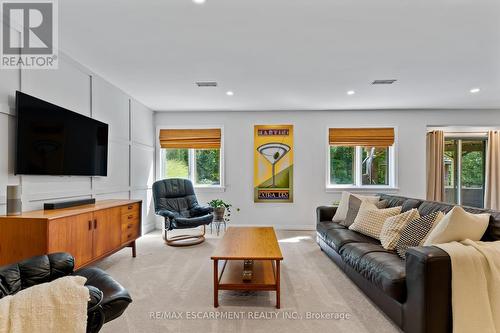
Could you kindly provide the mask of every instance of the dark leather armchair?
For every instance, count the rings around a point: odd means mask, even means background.
[[[39,256],[28,259],[18,263],[0,267],[0,298],[17,293],[21,290],[31,287],[38,284],[49,282],[61,277],[71,275],[79,275],[87,278],[86,286],[89,290],[90,297],[87,310],[88,315],[87,320],[87,333],[93,333],[97,332],[102,328],[103,324],[112,320],[120,316],[132,301],[128,291],[105,272],[95,267],[83,268],[74,272],[74,259],[69,253],[54,253],[52,254]]]
[[[167,244],[171,246],[184,246],[198,244],[204,241],[205,230],[205,226],[211,223],[213,219],[212,208],[199,205],[191,181],[183,179],[172,178],[158,181],[153,184],[153,194],[156,214],[165,217],[164,237]],[[168,230],[194,228],[203,226],[202,234],[196,235],[179,235],[168,238]]]

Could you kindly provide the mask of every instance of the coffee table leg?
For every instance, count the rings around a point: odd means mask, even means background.
[[[213,260],[214,264],[214,306],[216,309],[219,305],[218,298],[218,260]]]
[[[280,261],[278,260],[276,260],[276,308],[279,309],[280,309]]]

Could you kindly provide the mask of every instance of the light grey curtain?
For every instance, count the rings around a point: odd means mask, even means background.
[[[427,177],[427,200],[438,201],[444,201],[444,131],[437,130],[427,133],[426,139],[427,143],[426,159],[427,169],[426,167]]]
[[[488,132],[488,138],[486,158],[486,168],[485,191],[485,195],[484,202],[485,208],[488,208],[496,210],[500,209],[500,131],[495,130]]]

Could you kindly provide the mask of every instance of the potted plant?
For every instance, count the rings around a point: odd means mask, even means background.
[[[222,199],[214,199],[209,202],[208,205],[214,209],[214,214],[215,220],[219,221],[223,221],[229,222],[231,214],[231,209],[232,205],[223,201]],[[226,216],[225,217],[226,210],[227,212]],[[236,210],[239,211],[239,208]]]

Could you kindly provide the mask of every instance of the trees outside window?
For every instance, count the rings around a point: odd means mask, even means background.
[[[190,179],[195,186],[221,186],[220,149],[162,149],[163,161],[163,178],[181,178]]]
[[[329,149],[329,186],[334,187],[342,187],[349,186],[358,187],[381,186],[392,186],[391,177],[392,160],[390,156],[391,147],[359,147],[337,146],[331,145]]]

